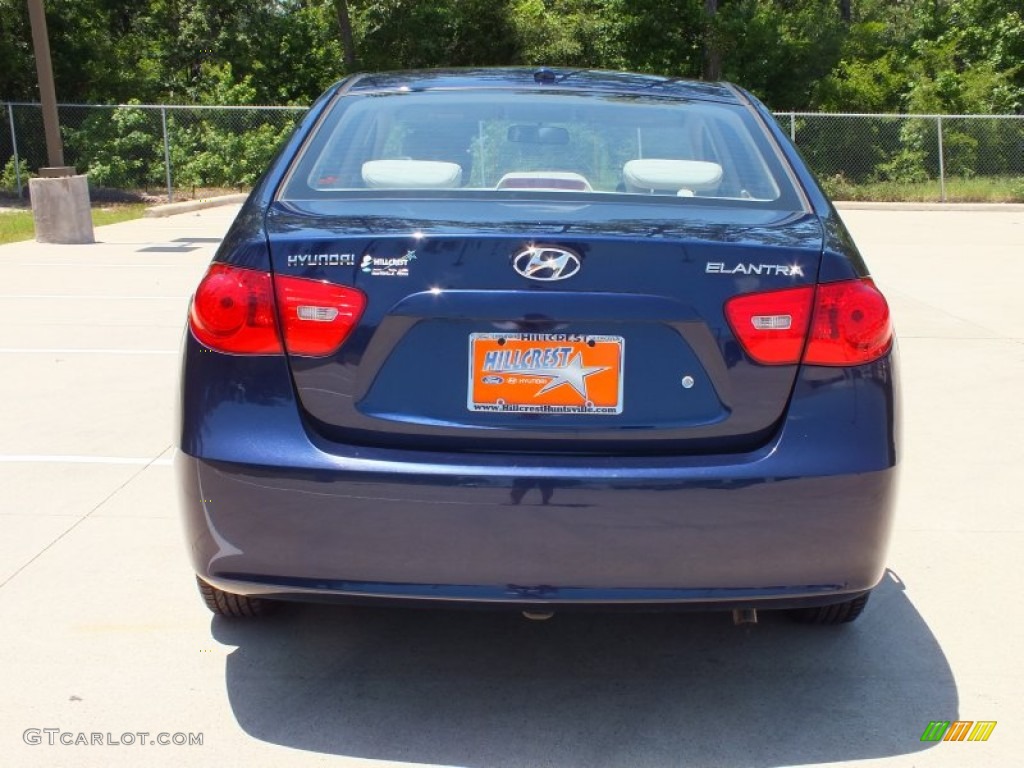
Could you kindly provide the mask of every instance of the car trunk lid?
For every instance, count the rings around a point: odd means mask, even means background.
[[[311,426],[329,440],[430,449],[599,453],[737,451],[765,442],[786,409],[798,366],[757,364],[744,353],[726,319],[724,305],[734,295],[814,284],[822,246],[821,226],[813,214],[757,208],[695,205],[460,202],[457,212],[450,201],[352,200],[275,203],[266,217],[274,272],[355,287],[366,294],[366,307],[354,332],[337,352],[325,357],[289,356],[298,397]]]

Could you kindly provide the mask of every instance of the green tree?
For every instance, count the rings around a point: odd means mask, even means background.
[[[1016,111],[1024,109],[1024,11],[1019,0],[136,0],[47,0],[47,8],[58,97],[63,102],[211,102],[224,96],[224,73],[251,86],[244,91],[253,103],[308,103],[331,82],[357,67],[367,70],[520,64],[623,69],[685,77],[727,77],[749,87],[777,109],[976,111]],[[0,0],[0,99],[35,100],[35,75],[25,0]]]
[[[413,0],[378,0],[354,9],[359,39],[356,45],[360,52],[361,68],[373,70],[410,68],[478,66],[507,64],[516,59],[516,44],[507,3],[496,0],[434,0],[430,3]]]

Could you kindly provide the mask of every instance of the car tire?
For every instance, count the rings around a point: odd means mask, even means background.
[[[801,623],[823,625],[835,625],[849,623],[857,619],[863,611],[870,596],[870,591],[849,600],[833,604],[808,608],[795,609],[790,612],[790,616],[795,620]]]
[[[230,593],[208,584],[197,576],[196,579],[199,591],[206,605],[211,612],[217,615],[229,618],[247,618],[260,616],[269,612],[272,607],[272,602],[265,599]]]

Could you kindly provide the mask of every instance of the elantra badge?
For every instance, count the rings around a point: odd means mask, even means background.
[[[581,264],[579,256],[568,250],[561,248],[549,246],[531,246],[515,254],[512,260],[513,267],[519,274],[527,278],[540,281],[553,281],[562,280],[573,276],[579,271]]]
[[[786,265],[776,264],[750,264],[739,263],[729,267],[723,262],[707,262],[705,271],[709,274],[720,274],[731,275],[735,274],[754,275],[805,277],[802,268],[799,264]]]

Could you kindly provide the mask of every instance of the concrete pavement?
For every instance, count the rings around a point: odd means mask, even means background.
[[[893,306],[903,358],[906,459],[889,573],[860,621],[846,628],[801,627],[767,614],[754,628],[733,628],[727,614],[560,616],[535,624],[510,615],[296,606],[261,624],[213,620],[195,593],[177,517],[169,460],[178,345],[190,294],[237,206],[97,228],[94,246],[19,244],[0,248],[0,599],[0,766],[320,765],[593,766],[1016,766],[1022,760],[1022,621],[1013,611],[1024,532],[1016,473],[1023,460],[1024,321],[1017,292],[1024,283],[1024,212],[847,210],[843,214]],[[920,735],[930,720],[997,720],[989,742],[922,744]],[[169,740],[201,734],[202,744],[151,745],[164,732]],[[70,740],[101,734],[100,744],[60,744]]]

